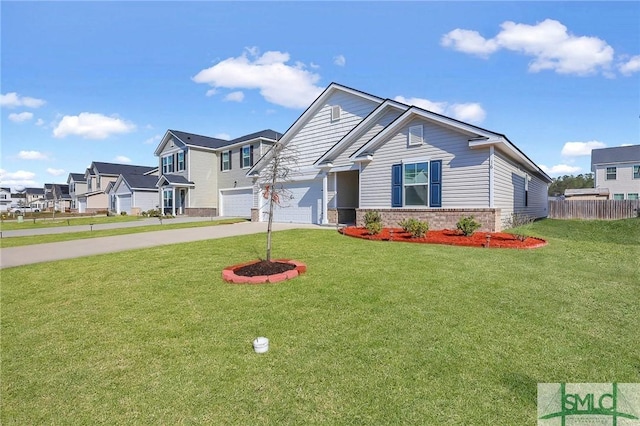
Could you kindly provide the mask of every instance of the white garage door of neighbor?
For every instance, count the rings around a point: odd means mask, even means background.
[[[84,213],[86,212],[86,208],[87,204],[86,200],[82,200],[84,201],[78,201],[78,212],[80,213]]]
[[[304,181],[302,182],[294,182],[284,184],[284,188],[288,190],[293,198],[289,200],[282,200],[281,204],[274,209],[274,221],[278,222],[293,223],[311,223],[316,224],[320,223],[322,207],[322,181]],[[268,211],[268,206],[264,211]]]
[[[124,195],[119,195],[117,196],[118,210],[119,213],[124,212],[128,213],[126,214],[131,214],[131,194],[128,194]]]
[[[251,208],[253,204],[253,193],[251,188],[247,189],[241,189],[225,190],[221,191],[221,216],[234,217],[242,217],[251,218]]]

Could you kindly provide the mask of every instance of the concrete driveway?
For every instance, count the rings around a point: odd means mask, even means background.
[[[267,224],[262,222],[242,222],[234,224],[139,233],[117,236],[75,240],[71,241],[5,248],[0,249],[0,269],[36,263],[89,256],[106,253],[164,245],[220,238],[266,232]],[[336,230],[334,226],[322,226],[306,224],[292,224],[278,223],[273,226],[274,231],[303,228],[313,229]],[[74,226],[62,228],[70,232],[78,232],[71,230]],[[58,233],[52,230],[59,228],[50,228],[50,233]]]

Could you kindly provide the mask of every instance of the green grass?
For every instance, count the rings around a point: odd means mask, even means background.
[[[70,216],[52,218],[54,217],[40,215],[42,216],[25,217],[22,223],[17,222],[16,220],[8,221],[3,220],[0,224],[0,230],[4,231],[13,230],[31,229],[55,227],[66,226],[71,226],[97,224],[116,223],[138,221],[145,219],[141,216],[117,215],[119,216],[100,216],[78,217],[68,217]]]
[[[173,223],[169,220],[165,220],[163,224],[138,226],[134,227],[87,231],[56,234],[47,234],[31,236],[15,237],[5,237],[0,240],[0,247],[5,248],[29,245],[58,242],[120,235],[165,230],[190,228],[220,225],[242,222],[246,219],[229,218],[231,219],[221,219],[210,221]]]
[[[548,238],[549,245],[535,250],[482,249],[360,240],[321,230],[297,230],[274,233],[274,257],[292,257],[308,264],[308,273],[288,282],[258,286],[225,284],[220,278],[221,268],[264,255],[264,234],[160,247],[2,270],[1,424],[333,424],[536,424],[536,391],[538,382],[639,382],[640,301],[640,221],[578,222],[545,220],[531,225],[531,233]],[[270,338],[270,351],[260,356],[252,352],[251,341],[260,335]]]

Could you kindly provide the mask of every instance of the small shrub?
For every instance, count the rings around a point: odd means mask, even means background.
[[[466,236],[470,236],[474,234],[482,225],[475,220],[474,216],[466,216],[468,217],[463,217],[457,222],[456,227],[462,234]]]
[[[382,229],[382,220],[380,214],[376,211],[369,211],[365,213],[364,220],[365,226],[368,231],[370,235],[375,235],[380,233]]]
[[[409,233],[415,238],[420,238],[425,236],[428,231],[429,227],[428,222],[419,220],[414,218],[408,218],[403,220],[398,224],[404,231]]]
[[[126,216],[127,214],[127,212],[125,211],[123,211],[119,214],[122,216]]]

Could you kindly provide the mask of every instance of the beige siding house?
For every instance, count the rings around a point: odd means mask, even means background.
[[[314,102],[282,137],[281,142],[298,155],[297,179],[281,183],[295,197],[288,205],[276,210],[274,219],[282,222],[341,223],[354,221],[360,224],[365,213],[372,210],[379,212],[387,226],[397,226],[397,222],[407,217],[416,217],[428,221],[433,229],[451,228],[462,216],[473,215],[482,223],[483,230],[496,231],[515,213],[528,215],[534,218],[547,216],[547,188],[552,180],[504,135],[409,105],[380,98],[333,82]],[[253,220],[265,220],[266,206],[259,195],[264,190],[261,172],[271,159],[268,154],[250,170],[249,175],[255,179]]]

